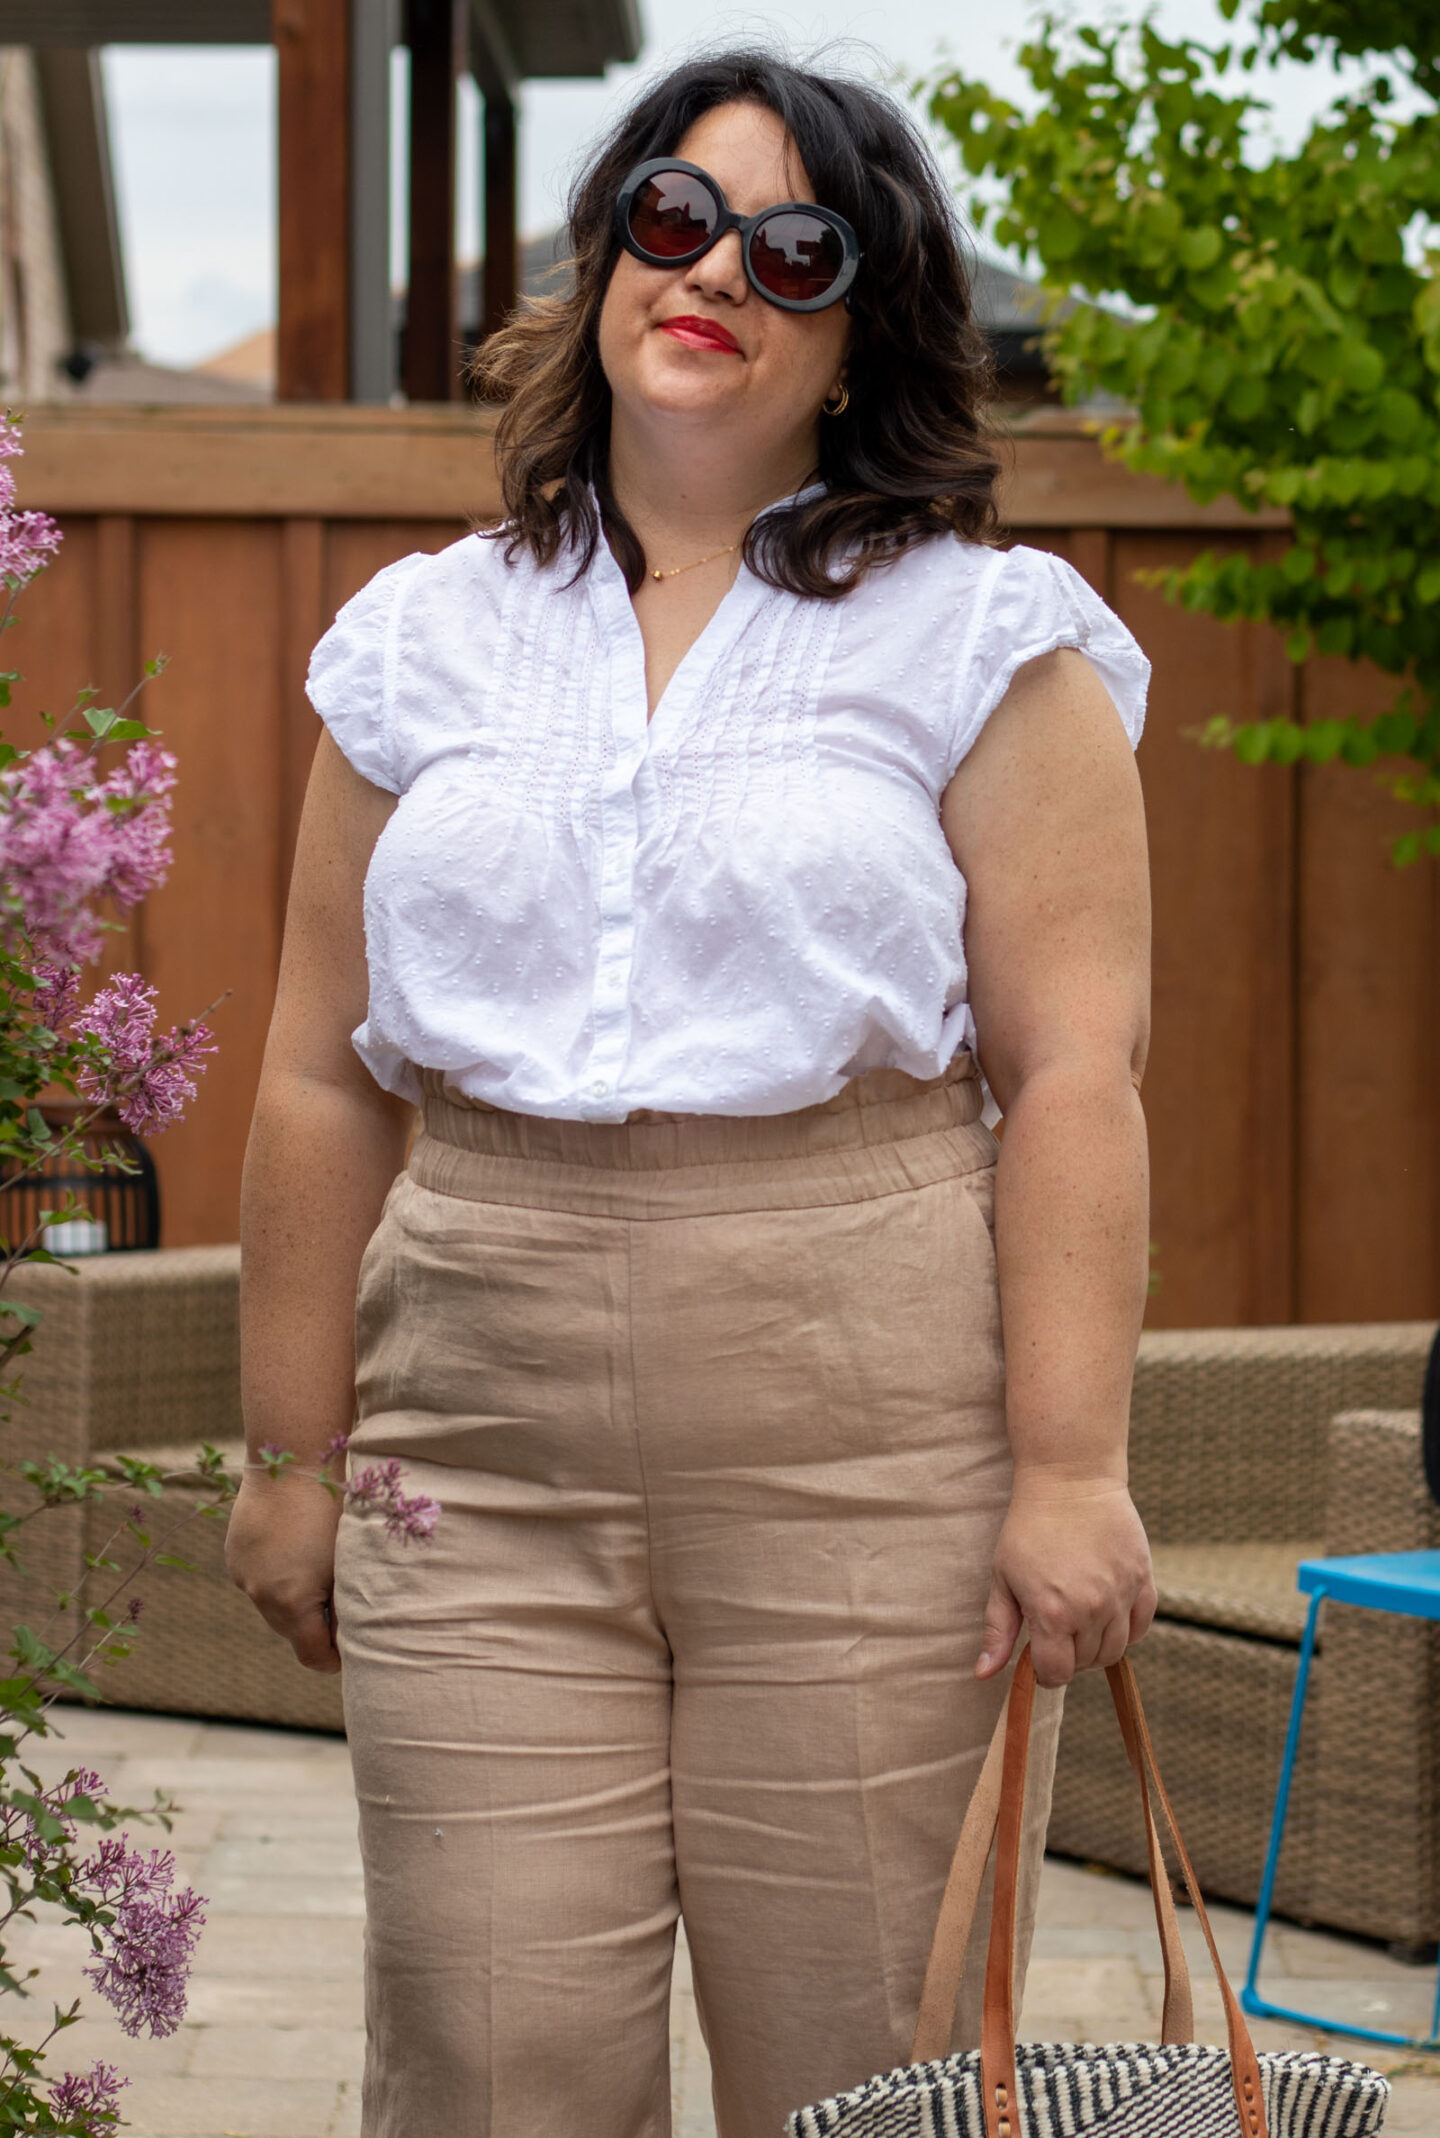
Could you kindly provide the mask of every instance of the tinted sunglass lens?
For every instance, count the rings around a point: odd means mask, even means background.
[[[811,300],[825,295],[834,285],[844,263],[844,246],[839,232],[824,218],[791,211],[771,216],[754,231],[750,247],[750,262],[758,281],[768,292],[792,302]]]
[[[717,204],[706,186],[690,173],[677,171],[657,173],[646,180],[635,194],[629,213],[630,236],[642,250],[658,259],[682,259],[698,251],[712,236],[717,220]]]

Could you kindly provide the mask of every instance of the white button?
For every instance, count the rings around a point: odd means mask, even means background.
[[[609,1084],[604,1080],[596,1080],[591,1087],[592,1095],[596,1098],[603,1098],[608,1095],[610,1088]]]

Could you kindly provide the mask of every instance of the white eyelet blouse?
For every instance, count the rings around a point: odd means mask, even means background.
[[[1126,629],[1066,563],[1026,547],[1002,553],[945,536],[907,552],[834,602],[774,590],[744,567],[648,721],[642,638],[622,574],[603,543],[586,573],[505,560],[504,543],[474,534],[436,555],[415,554],[381,571],[340,613],[312,656],[308,695],[354,768],[400,800],[377,842],[364,889],[370,1002],[353,1044],[382,1087],[418,1100],[417,1065],[438,1070],[467,1095],[519,1113],[614,1122],[639,1108],[728,1115],[777,1114],[826,1100],[863,1069],[890,1066],[930,1079],[976,1037],[966,997],[965,886],[940,827],[939,798],[1021,664],[1059,646],[1082,649],[1107,685],[1133,744],[1141,730],[1149,665]]]

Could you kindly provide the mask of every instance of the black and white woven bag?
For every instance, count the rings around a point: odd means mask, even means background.
[[[1161,2044],[1014,2043],[1013,1987],[1016,1908],[1024,1789],[1034,1691],[1033,1665],[1027,1649],[1016,1667],[1010,1697],[966,1817],[941,1906],[921,2000],[911,2063],[789,2116],[787,2138],[1097,2138],[1371,2138],[1382,2129],[1389,2083],[1368,2066],[1313,2053],[1256,2053],[1237,2000],[1226,1978],[1198,1886],[1162,1784],[1129,1659],[1107,1673],[1144,1808],[1152,1889],[1166,1967]],[[1219,1982],[1227,2018],[1228,2049],[1194,2043],[1191,1985],[1155,1820],[1152,1789],[1166,1822]],[[966,1950],[992,1838],[996,1846],[996,1871],[980,2050],[946,2056]]]

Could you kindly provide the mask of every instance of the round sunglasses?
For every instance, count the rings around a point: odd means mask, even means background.
[[[746,278],[760,296],[784,311],[816,312],[848,297],[863,255],[853,228],[835,211],[810,203],[784,202],[746,218],[731,210],[716,180],[696,165],[672,157],[646,160],[632,170],[620,188],[616,206],[616,233],[625,250],[646,264],[665,267],[687,266],[700,258],[732,229],[739,233]]]

